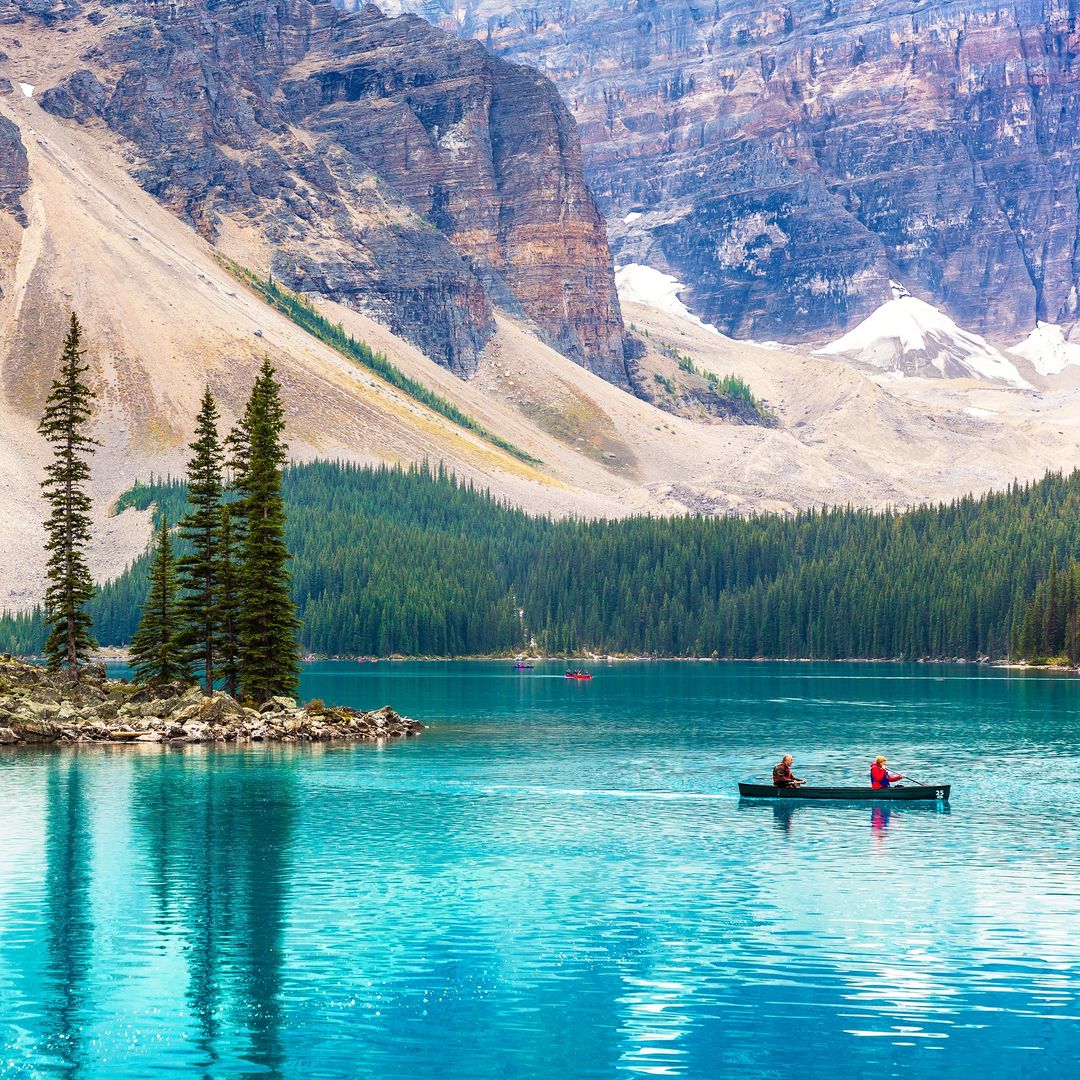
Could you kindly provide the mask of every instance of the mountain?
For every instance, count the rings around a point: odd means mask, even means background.
[[[479,45],[460,41],[415,18],[386,19],[373,7],[345,15],[323,0],[197,0],[180,4],[68,5],[43,12],[36,0],[17,0],[21,31],[68,44],[61,67],[40,92],[41,106],[66,120],[107,127],[128,142],[132,173],[143,187],[210,241],[251,247],[260,267],[288,285],[349,303],[387,322],[394,330],[458,374],[469,375],[494,331],[493,304],[536,323],[543,337],[565,355],[626,386],[621,319],[602,219],[583,180],[575,125],[550,82],[530,70],[496,60]]]
[[[145,547],[149,516],[133,508],[111,515],[112,504],[136,481],[182,473],[200,394],[209,384],[231,424],[265,354],[283,381],[292,458],[398,463],[436,462],[512,505],[555,516],[789,511],[832,503],[882,507],[964,495],[1080,462],[1080,422],[1072,389],[1048,384],[1039,395],[998,383],[895,377],[836,358],[736,341],[691,316],[693,285],[670,271],[624,269],[622,301],[613,295],[609,257],[592,242],[595,204],[582,201],[573,127],[537,75],[484,59],[481,45],[461,43],[415,18],[389,20],[369,11],[346,17],[325,4],[108,4],[85,0],[0,6],[0,520],[0,607],[26,607],[39,599],[43,562],[39,484],[46,448],[35,431],[71,309],[84,321],[95,403],[95,575],[112,578]],[[483,146],[528,146],[528,153],[481,198],[461,179],[440,223],[411,204],[408,170],[436,167],[418,139],[373,140],[383,109],[409,131],[413,115],[433,121],[440,102],[460,102],[489,78],[514,80],[531,113],[503,122],[484,96],[437,158],[484,159]],[[265,303],[267,277],[301,290],[307,310],[381,353],[398,374],[389,380]],[[709,397],[730,377],[743,381],[776,419],[772,424],[730,422]],[[468,254],[469,228],[482,238],[494,220],[498,237],[484,260]],[[624,309],[637,356],[624,361],[621,323],[606,314]],[[583,367],[560,334],[564,321],[582,343]],[[361,160],[384,144],[382,172]]]
[[[1040,321],[1069,326],[1078,319],[1080,263],[1080,29],[1075,5],[1054,0],[1021,0],[1005,6],[985,0],[853,0],[792,0],[772,8],[737,0],[701,5],[679,1],[539,0],[524,7],[502,0],[386,0],[387,11],[413,10],[456,32],[482,40],[499,55],[532,64],[555,81],[580,124],[587,176],[609,221],[617,261],[648,264],[688,284],[684,300],[695,313],[728,335],[793,342],[831,340],[890,300],[889,282],[894,279],[971,331],[999,345],[1020,340]]]
[[[903,287],[893,283],[893,297],[841,338],[818,350],[821,355],[839,356],[901,375],[937,378],[974,378],[1000,381],[1019,388],[1029,387],[1012,362],[981,338],[961,329],[944,313],[907,293]]]

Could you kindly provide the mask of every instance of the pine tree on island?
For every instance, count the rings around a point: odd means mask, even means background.
[[[269,359],[264,360],[243,415],[230,438],[240,521],[238,587],[239,682],[242,695],[259,703],[273,696],[293,696],[298,683],[298,649],[296,634],[299,625],[289,588],[288,551],[285,540],[285,511],[281,485],[287,447],[282,438],[285,423],[279,385]]]
[[[191,676],[186,654],[179,641],[178,590],[176,563],[167,521],[163,518],[158,534],[154,557],[149,570],[150,587],[137,629],[130,642],[130,652],[134,667],[136,683],[188,682]]]
[[[47,585],[44,607],[46,624],[51,627],[44,649],[50,669],[65,667],[72,679],[78,681],[78,665],[94,645],[90,616],[82,609],[95,592],[84,550],[91,536],[91,499],[84,489],[91,475],[87,458],[98,444],[87,432],[95,396],[83,379],[90,366],[84,363],[81,346],[82,328],[73,311],[62,351],[59,374],[53,383],[38,430],[53,448],[53,459],[46,469],[46,478],[42,483],[44,497],[51,509],[46,523]]]
[[[189,543],[191,550],[179,559],[179,576],[182,594],[178,607],[181,625],[180,642],[187,651],[188,660],[200,675],[204,694],[213,692],[220,634],[220,546],[223,452],[217,429],[219,414],[211,390],[206,387],[196,423],[196,437],[190,446],[192,456],[188,463],[188,498],[192,509],[180,523],[181,537]]]

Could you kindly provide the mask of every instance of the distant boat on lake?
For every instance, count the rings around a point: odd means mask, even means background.
[[[592,676],[590,673],[578,670],[567,670],[564,678],[581,681],[591,680]]]
[[[514,668],[520,670],[531,670],[535,668],[533,664],[521,661],[519,661],[514,664]]]

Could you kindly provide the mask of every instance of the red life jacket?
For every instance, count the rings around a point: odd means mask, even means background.
[[[891,778],[886,768],[874,762],[870,767],[870,771],[871,785],[873,789],[888,788],[891,784]]]
[[[782,761],[773,767],[773,787],[790,787],[794,786],[794,779],[790,767]]]

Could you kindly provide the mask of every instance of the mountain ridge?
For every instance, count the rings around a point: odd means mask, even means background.
[[[493,305],[533,321],[549,344],[620,385],[627,386],[622,325],[603,222],[582,177],[575,125],[553,87],[533,71],[492,58],[480,45],[461,42],[412,16],[388,20],[373,6],[345,15],[324,0],[236,0],[75,6],[44,18],[33,1],[17,2],[38,37],[74,30],[88,46],[68,60],[64,74],[36,90],[43,107],[66,120],[106,126],[131,144],[131,173],[146,190],[213,243],[231,231],[249,232],[275,276],[291,287],[343,300],[373,314],[456,373],[469,377],[494,330]],[[87,27],[80,12],[89,9],[99,20]]]
[[[1080,196],[1075,164],[1080,158],[1080,30],[1074,5],[1050,0],[1023,0],[1003,8],[982,0],[912,5],[895,0],[795,0],[766,10],[742,0],[702,7],[677,0],[612,5],[603,0],[539,0],[525,9],[497,0],[384,0],[387,11],[415,10],[448,30],[480,39],[501,56],[533,64],[558,84],[580,125],[588,177],[609,221],[616,261],[648,264],[687,283],[687,304],[702,318],[733,337],[820,343],[842,334],[889,299],[889,280],[903,281],[913,295],[945,310],[958,324],[1000,346],[1019,341],[1041,322],[1071,326],[1080,314]]]

